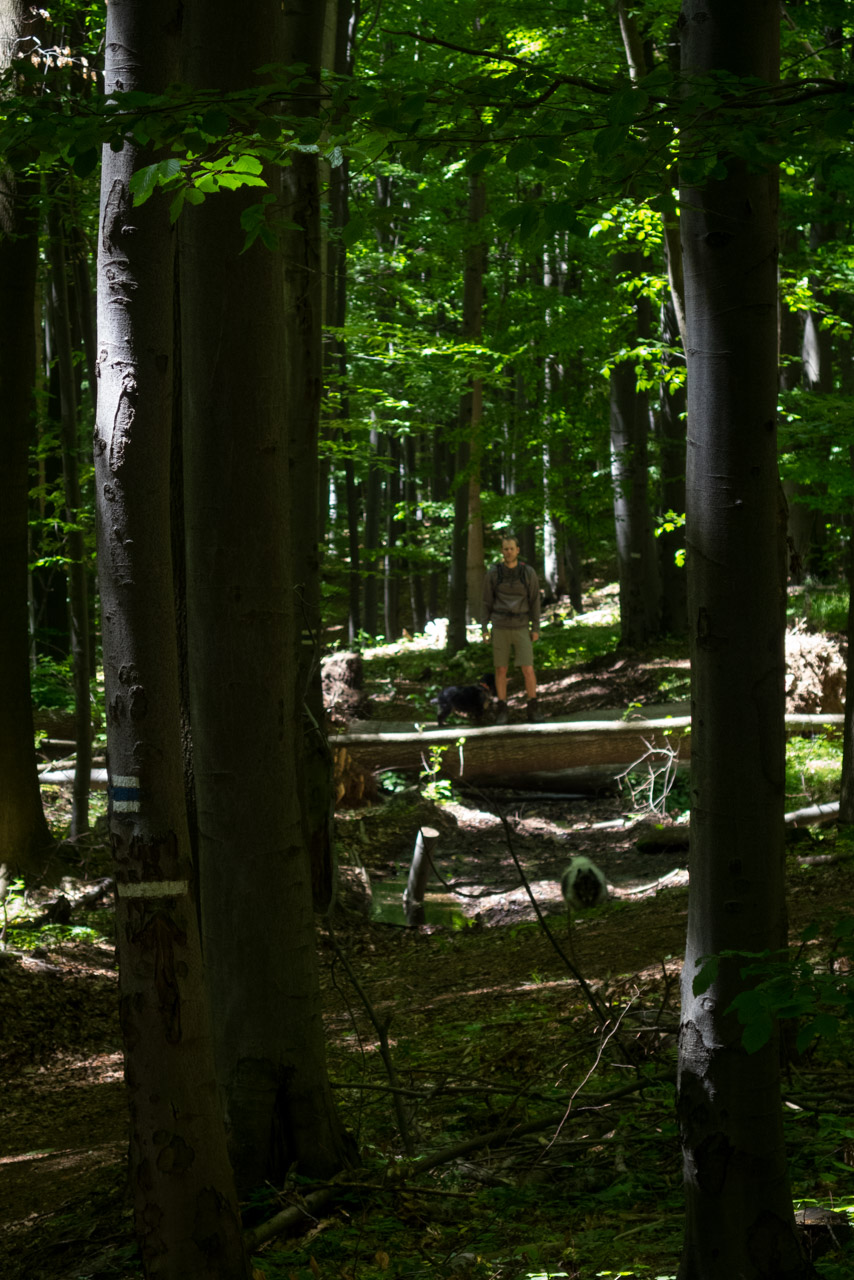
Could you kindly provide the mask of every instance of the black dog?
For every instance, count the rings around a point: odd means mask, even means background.
[[[494,674],[488,673],[481,677],[476,685],[446,687],[439,693],[438,698],[433,700],[438,706],[437,724],[441,727],[451,712],[473,716],[478,724],[482,721],[483,714],[496,692]]]

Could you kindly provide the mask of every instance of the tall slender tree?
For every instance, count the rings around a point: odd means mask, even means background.
[[[0,456],[3,460],[3,493],[0,502],[0,779],[0,873],[4,864],[26,872],[38,870],[52,844],[39,793],[30,695],[27,590],[29,449],[32,433],[36,366],[35,301],[38,260],[38,179],[17,175],[4,165],[0,166],[0,416]],[[0,0],[0,70],[13,68],[15,61],[28,59],[37,44],[39,18],[23,0]]]
[[[316,567],[313,516],[294,513],[294,490],[303,483],[300,513],[313,512],[317,501],[317,472],[288,474],[308,428],[302,395],[310,394],[312,413],[319,411],[319,326],[316,315],[316,212],[300,203],[300,212],[315,220],[304,246],[287,237],[294,258],[256,242],[245,251],[241,215],[258,197],[252,192],[222,193],[182,216],[181,296],[190,693],[204,942],[215,1031],[218,1073],[225,1103],[229,1143],[239,1187],[248,1189],[268,1179],[279,1183],[294,1161],[305,1173],[330,1173],[344,1158],[345,1143],[327,1081],[312,907],[311,862],[301,821],[299,775],[295,754],[303,749],[305,676],[299,653],[302,630],[312,631],[315,587],[307,594],[304,561]],[[301,51],[298,36],[315,20],[298,4],[283,12],[276,0],[255,4],[243,14],[237,42],[225,39],[234,15],[226,0],[185,10],[186,80],[196,88],[221,91],[255,82],[257,68],[274,62],[318,65],[315,49]],[[272,165],[267,173],[279,220],[292,221],[293,181]],[[303,169],[294,181],[317,182]],[[302,311],[287,317],[286,306]]]
[[[711,986],[694,991],[701,957],[782,948],[786,940],[782,809],[784,797],[783,642],[785,619],[784,510],[778,476],[775,421],[777,386],[777,170],[732,153],[713,159],[727,172],[692,186],[683,170],[681,192],[688,360],[687,524],[692,674],[692,866],[682,998],[677,1105],[683,1152],[687,1217],[680,1280],[717,1280],[807,1277],[796,1238],[782,1132],[777,1038],[748,1055],[731,1001],[744,987],[738,954],[725,957]],[[748,8],[736,0],[684,0],[682,11],[682,66],[687,77],[724,74],[774,84],[779,76],[779,17],[777,0],[758,0]]]
[[[131,1116],[130,1168],[137,1233],[146,1276],[243,1280],[247,1275],[234,1184],[227,1157],[205,991],[183,783],[177,637],[174,611],[170,524],[170,438],[172,418],[174,237],[165,200],[158,194],[134,209],[129,183],[135,169],[153,159],[128,139],[119,149],[103,148],[98,265],[98,404],[95,445],[98,538],[110,789],[110,826],[117,890],[116,927],[120,975],[120,1009]],[[119,104],[124,93],[161,91],[177,77],[180,0],[111,0],[107,13],[105,90]]]
[[[610,376],[610,426],[614,513],[620,592],[620,622],[622,643],[638,647],[658,635],[660,620],[660,589],[652,525],[653,521],[648,470],[648,446],[651,420],[647,392],[638,387],[638,379],[633,358],[623,358],[614,363]],[[640,295],[632,304],[629,348],[635,348],[640,340],[650,337],[650,300]],[[643,256],[637,252],[622,252],[614,255],[614,269],[619,279],[642,272]]]
[[[90,689],[90,653],[89,586],[83,531],[81,524],[82,506],[77,381],[73,359],[71,310],[63,220],[55,198],[48,211],[50,278],[50,305],[48,313],[54,340],[59,376],[63,480],[67,534],[69,624],[74,694],[74,729],[76,749],[70,832],[72,839],[88,830],[88,809],[92,760]]]

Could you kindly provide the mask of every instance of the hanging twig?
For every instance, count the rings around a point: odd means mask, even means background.
[[[410,1157],[414,1155],[414,1146],[405,1112],[388,1041],[388,1030],[391,1023],[390,1013],[384,1021],[380,1020],[359,981],[345,953],[340,946],[335,936],[331,922],[327,916],[326,923],[327,931],[333,950],[345,969],[359,997],[378,1036],[380,1052],[393,1091],[393,1099],[400,1135],[406,1154]]]

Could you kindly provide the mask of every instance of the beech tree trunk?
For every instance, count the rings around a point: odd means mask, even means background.
[[[38,180],[19,176],[0,165],[0,457],[3,461],[3,488],[0,503],[0,874],[5,863],[17,872],[37,872],[53,844],[42,807],[37,774],[30,687],[27,579],[28,539],[29,446],[33,435],[34,390],[36,371],[35,300],[38,259]],[[36,30],[29,6],[21,0],[0,0],[0,69],[10,66],[16,55],[30,56],[29,36]]]
[[[74,729],[76,750],[70,830],[72,840],[88,830],[88,809],[92,760],[90,688],[89,588],[82,527],[80,523],[82,504],[79,471],[79,447],[77,382],[73,362],[71,323],[64,232],[58,208],[54,200],[49,207],[50,315],[59,373],[61,438],[68,566],[69,624],[74,694]]]
[[[775,420],[777,381],[777,171],[760,171],[720,149],[728,176],[680,191],[686,302],[688,385],[687,529],[692,675],[692,858],[687,945],[683,972],[677,1105],[684,1160],[687,1225],[679,1280],[780,1280],[810,1275],[796,1240],[782,1129],[777,1036],[751,1055],[741,1046],[742,1026],[727,1007],[744,986],[738,958],[722,959],[717,979],[700,995],[692,988],[702,956],[781,949],[786,943],[783,836],[784,730],[785,519],[778,476]],[[747,8],[738,0],[683,1],[682,18],[682,70],[689,75],[719,71],[776,82],[779,68],[779,8],[775,0],[758,0]]]
[[[173,383],[173,237],[166,200],[156,193],[142,207],[134,208],[128,182],[134,170],[156,158],[127,142],[119,152],[104,146],[99,237],[98,323],[99,389],[95,449],[98,539],[107,717],[111,833],[117,889],[116,928],[120,976],[120,1010],[131,1111],[130,1175],[138,1237],[145,1275],[175,1278],[248,1277],[235,1192],[226,1152],[203,977],[183,783],[177,642],[172,587],[169,466]],[[137,90],[158,92],[177,77],[178,0],[111,0],[107,14],[105,92],[116,97]]]
[[[217,196],[186,212],[181,244],[188,630],[195,789],[198,809],[203,923],[220,1084],[223,1091],[230,1148],[239,1188],[247,1190],[269,1180],[279,1185],[294,1161],[302,1173],[328,1175],[342,1163],[345,1143],[327,1081],[312,903],[311,862],[300,810],[300,782],[294,756],[305,748],[305,671],[298,652],[303,638],[314,652],[315,604],[301,562],[316,557],[313,528],[302,529],[292,511],[293,486],[304,482],[307,509],[317,502],[316,474],[288,476],[310,428],[301,393],[317,408],[320,332],[306,275],[313,273],[307,256],[286,266],[296,274],[286,281],[284,255],[256,242],[244,252],[240,213],[258,199],[252,190]],[[253,82],[256,67],[297,58],[292,38],[303,17],[292,5],[285,20],[275,0],[253,5],[242,13],[239,46],[228,39],[234,9],[224,0],[187,12],[187,81],[197,88],[236,89]],[[295,173],[285,196],[280,169],[270,168],[266,178],[283,203],[296,201],[312,219],[310,175]],[[317,246],[313,238],[291,251],[310,256]],[[300,314],[285,315],[288,303]]]
[[[320,578],[322,532],[320,517],[319,425],[322,394],[322,334],[323,274],[318,156],[310,152],[296,151],[282,174],[285,230],[282,235],[285,334],[285,396],[288,449],[289,503],[292,527],[299,532],[299,550],[287,562],[292,578],[290,596],[296,611],[299,640],[295,687],[301,735],[290,742],[290,773],[298,782],[304,842],[310,858],[314,909],[325,912],[332,904],[336,882],[332,835],[332,759],[326,739],[320,665],[322,624]],[[304,0],[290,3],[285,28],[285,65],[305,64],[313,76],[293,102],[292,109],[307,117],[316,112],[323,48],[325,4]]]
[[[338,165],[330,168],[328,189],[329,229],[326,239],[325,323],[328,331],[324,339],[325,382],[335,404],[337,415],[346,422],[349,416],[348,371],[347,343],[342,331],[346,322],[347,308],[347,249],[341,234],[349,220],[349,160],[345,155]],[[353,459],[348,454],[343,461],[348,555],[348,641],[352,645],[361,629],[360,521],[357,483]],[[327,40],[331,47],[324,61],[338,75],[352,75],[354,66],[354,17],[352,0],[338,0],[327,5]]]
[[[467,544],[466,576],[467,618],[477,622],[480,617],[484,572],[484,535],[481,508],[481,471],[483,400],[484,389],[482,377],[472,377],[460,407],[460,429],[469,433],[470,474],[468,479]],[[462,341],[474,344],[481,343],[483,331],[484,297],[484,282],[487,265],[487,252],[482,225],[486,210],[486,190],[483,175],[479,173],[470,177],[467,233],[470,239],[466,246],[464,268]]]
[[[638,389],[634,362],[629,359],[617,362],[610,372],[610,425],[614,515],[619,573],[621,642],[637,648],[659,634],[660,605],[656,553],[653,535],[648,473],[649,405],[646,392]],[[649,300],[641,298],[637,301],[630,339],[631,346],[649,333]],[[617,274],[642,271],[643,257],[638,253],[615,254],[614,266]]]
[[[685,505],[686,430],[684,419],[686,400],[684,387],[673,391],[667,383],[661,383],[660,388],[661,409],[658,418],[658,438],[661,476],[660,487],[660,507],[663,515],[672,512],[677,515],[684,515]],[[684,527],[677,526],[671,530],[662,530],[657,540],[659,569],[661,585],[661,627],[665,634],[683,636],[687,635],[687,574],[684,566],[676,562],[677,553],[685,548]],[[668,300],[661,307],[661,332],[663,341],[673,346],[679,342],[680,336],[672,300]],[[667,366],[675,364],[675,357],[665,356]]]
[[[364,612],[363,617],[364,629],[369,636],[374,637],[379,634],[379,538],[381,511],[382,483],[378,459],[381,448],[382,435],[376,427],[370,429],[370,453],[368,473],[364,488],[365,517],[364,528],[364,554],[362,558],[364,577]]]

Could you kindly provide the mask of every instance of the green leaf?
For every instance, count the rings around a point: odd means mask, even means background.
[[[466,166],[466,172],[470,174],[475,174],[484,171],[494,158],[492,150],[488,148],[483,148],[468,159]]]
[[[174,156],[153,165],[143,167],[131,176],[129,186],[134,198],[135,205],[141,205],[149,199],[158,184],[162,185],[174,178],[181,172],[181,165],[179,160]]]
[[[176,222],[182,211],[186,197],[187,188],[182,187],[173,200],[170,205],[169,214],[171,225]]]
[[[750,1022],[746,1026],[742,1036],[742,1045],[749,1054],[756,1052],[767,1044],[771,1037],[773,1026],[773,1020],[768,1012],[764,1011],[757,1016],[752,1017]]]
[[[593,144],[594,151],[600,158],[605,159],[609,158],[626,145],[629,138],[629,131],[625,126],[611,125],[596,132]]]
[[[100,149],[96,147],[92,147],[75,155],[72,166],[75,175],[81,179],[87,177],[94,172],[98,165],[100,158]]]
[[[515,231],[521,222],[523,214],[523,210],[525,206],[513,206],[500,214],[496,220],[498,227],[504,230]]]
[[[532,238],[540,224],[540,210],[539,205],[532,203],[523,205],[519,231],[521,238],[525,240]]]
[[[234,162],[234,169],[244,173],[255,174],[261,174],[263,170],[263,161],[256,155],[249,153],[244,153]]]
[[[827,1013],[823,1013],[810,1020],[799,1030],[797,1038],[797,1046],[798,1052],[804,1052],[814,1038],[822,1035],[832,1037],[837,1034],[839,1026],[839,1018]]]
[[[583,232],[574,203],[567,201],[555,201],[544,204],[543,209],[543,214],[545,226],[550,232],[569,231],[579,235]]]
[[[694,996],[699,996],[706,992],[717,979],[719,968],[719,959],[715,956],[704,958],[698,972],[693,979],[692,992]]]
[[[300,124],[298,132],[298,141],[304,145],[310,145],[317,142],[323,130],[323,124],[321,120],[314,118],[310,118]]]
[[[608,117],[612,124],[618,125],[632,123],[648,104],[648,96],[642,91],[630,86],[622,89],[612,96],[608,105]]]
[[[205,113],[201,121],[200,127],[203,134],[210,138],[218,139],[227,136],[230,130],[230,120],[225,111],[220,108],[213,108]]]
[[[242,187],[267,187],[265,178],[236,171],[227,171],[216,176],[217,184],[219,188],[227,190],[235,190]]]
[[[511,148],[506,157],[506,165],[512,171],[516,172],[533,162],[538,153],[536,148],[528,140],[522,140]]]
[[[364,237],[366,230],[366,222],[364,218],[352,216],[342,230],[342,239],[347,247],[351,247]]]

